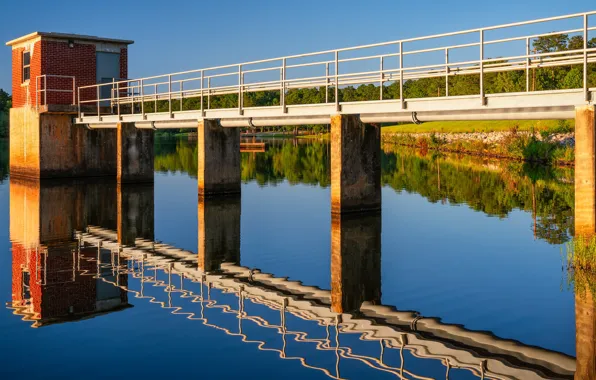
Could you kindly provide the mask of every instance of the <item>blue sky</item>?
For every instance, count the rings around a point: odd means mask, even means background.
[[[272,0],[162,1],[146,0],[141,2],[105,0],[100,2],[63,0],[57,1],[31,0],[26,3],[26,17],[18,14],[25,10],[15,2],[0,7],[0,40],[4,42],[36,30],[87,34],[136,40],[129,53],[129,77],[138,77],[266,58],[398,39],[585,11],[596,10],[594,0],[557,1],[553,0],[507,0],[486,2],[478,0],[440,1],[358,0]],[[10,90],[11,73],[10,48],[4,46],[0,52],[0,88]]]

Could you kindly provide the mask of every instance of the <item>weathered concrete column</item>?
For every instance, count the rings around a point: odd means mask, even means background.
[[[575,380],[596,379],[596,303],[592,292],[589,286],[585,286],[584,289],[575,289],[575,307],[576,329],[576,369]],[[592,284],[596,283],[596,277],[591,274],[587,275],[591,277],[585,280]]]
[[[596,183],[595,179],[596,173],[595,148],[595,131],[596,127],[595,114],[595,106],[581,106],[576,108],[575,131],[575,231],[576,235],[592,236],[596,231]]]
[[[239,128],[223,128],[217,120],[204,120],[199,122],[198,129],[198,188],[199,196],[230,194],[236,194],[240,193],[241,176],[240,167],[240,132]]]
[[[198,265],[199,269],[205,272],[209,272],[218,270],[223,262],[240,263],[240,231],[241,201],[240,196],[220,197],[203,197],[199,196],[198,215]]]
[[[359,310],[364,301],[369,301],[379,305],[381,301],[381,217],[380,213],[360,215],[350,215],[332,214],[331,241],[331,310],[340,313]]]
[[[28,106],[10,109],[10,171],[11,177],[21,177],[39,179],[66,178],[100,176],[116,176],[116,131],[108,129],[89,130],[83,126],[72,124],[72,119],[76,114],[65,112],[40,112],[36,109]]]
[[[154,178],[154,134],[153,130],[147,129],[137,129],[133,123],[118,123],[117,130],[117,179],[119,183],[132,183],[153,182]]]
[[[360,120],[359,115],[333,115],[331,119],[331,205],[332,213],[338,213],[372,211],[381,210],[381,164],[380,127],[364,124]]]
[[[141,238],[150,240],[154,240],[154,188],[153,184],[118,184],[117,189],[117,233],[119,245],[134,246],[136,238]]]

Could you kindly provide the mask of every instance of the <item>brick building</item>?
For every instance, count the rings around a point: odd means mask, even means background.
[[[13,108],[52,104],[69,105],[73,104],[76,95],[74,90],[78,87],[127,78],[128,70],[128,47],[133,41],[72,34],[40,32],[35,32],[10,41],[5,43],[12,48],[12,78]],[[81,100],[89,99],[94,97],[93,90],[87,90],[80,93]]]

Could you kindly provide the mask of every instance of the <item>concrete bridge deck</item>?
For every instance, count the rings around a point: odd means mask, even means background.
[[[415,356],[445,360],[453,367],[467,368],[477,375],[487,378],[549,379],[560,378],[572,378],[575,370],[575,359],[560,353],[525,345],[519,342],[499,338],[488,332],[470,331],[458,325],[443,324],[438,318],[423,317],[417,312],[396,310],[393,306],[375,305],[365,302],[357,314],[331,312],[331,292],[290,280],[231,263],[223,263],[217,272],[211,273],[199,270],[197,254],[165,244],[143,239],[135,239],[136,247],[123,247],[117,243],[117,234],[113,231],[97,227],[89,227],[87,232],[78,232],[77,237],[81,243],[99,246],[127,259],[165,271],[169,280],[173,274],[208,286],[275,309],[282,309],[303,319],[315,321],[321,326],[338,325],[341,332],[361,334],[361,339],[385,342],[388,347],[410,349]],[[170,304],[174,314],[182,314],[191,319],[197,317],[194,313],[190,314]],[[176,287],[169,282],[165,291],[170,292]]]

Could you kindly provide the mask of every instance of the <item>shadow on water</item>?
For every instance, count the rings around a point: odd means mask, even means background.
[[[382,156],[382,185],[400,191],[419,194],[434,203],[465,204],[475,210],[491,216],[503,218],[516,209],[532,213],[533,219],[533,230],[535,237],[553,244],[560,244],[568,241],[575,231],[573,215],[574,199],[573,169],[535,165],[454,154],[435,154],[393,145],[384,145]],[[241,177],[244,182],[256,181],[260,186],[273,185],[286,181],[291,184],[305,184],[326,187],[330,186],[330,152],[328,143],[303,139],[267,141],[266,153],[241,153],[242,168]],[[156,144],[155,167],[156,172],[182,172],[196,178],[197,168],[197,150],[195,142],[179,139],[162,141]]]
[[[10,180],[10,235],[12,243],[12,298],[7,306],[25,321],[37,327],[100,316],[129,308],[133,300],[141,311],[158,315],[158,308],[166,309],[171,333],[181,328],[185,337],[192,333],[174,321],[188,320],[238,339],[235,346],[226,346],[227,351],[253,348],[276,353],[281,359],[298,361],[305,368],[333,378],[351,377],[356,365],[376,375],[388,374],[402,378],[434,378],[464,373],[477,378],[572,379],[576,359],[557,352],[498,337],[489,332],[473,331],[458,325],[444,324],[440,319],[382,304],[381,283],[381,214],[364,218],[336,217],[331,220],[331,291],[241,266],[240,241],[240,197],[225,203],[200,198],[197,210],[199,223],[198,253],[183,250],[154,240],[154,186],[130,186],[90,181],[50,182]],[[577,292],[578,368],[594,354],[593,343],[594,303]],[[229,324],[229,315],[237,321]]]

